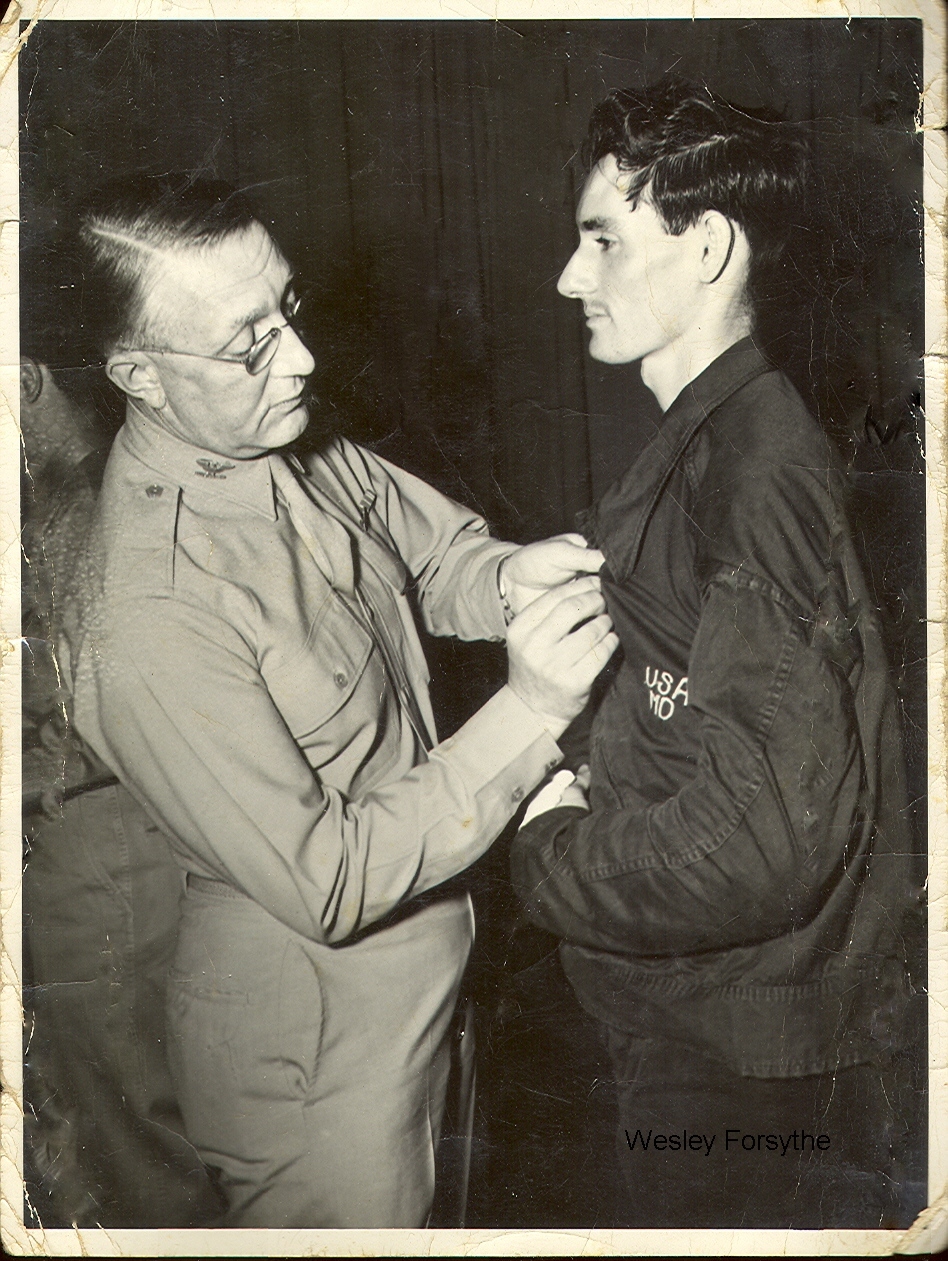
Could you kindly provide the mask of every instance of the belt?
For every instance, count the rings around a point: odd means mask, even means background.
[[[71,786],[58,793],[55,798],[58,804],[62,805],[87,793],[108,787],[117,786],[120,781],[113,775],[106,775]],[[44,812],[42,796],[44,789],[35,789],[24,793],[22,801],[22,811],[24,816]],[[51,784],[49,789],[55,793],[55,787]]]

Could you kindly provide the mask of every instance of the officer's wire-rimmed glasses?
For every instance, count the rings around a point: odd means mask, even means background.
[[[224,363],[242,364],[248,373],[253,376],[259,375],[271,364],[278,350],[283,327],[295,327],[306,290],[298,292],[295,287],[288,287],[280,303],[284,323],[273,327],[251,345],[248,350],[232,355],[211,355],[168,348],[146,347],[133,348],[148,353],[189,357]]]

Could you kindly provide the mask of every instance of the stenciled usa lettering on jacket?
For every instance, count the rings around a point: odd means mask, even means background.
[[[663,721],[667,721],[675,714],[676,704],[679,700],[683,706],[688,706],[688,676],[681,676],[676,685],[674,675],[667,671],[646,666],[644,683],[649,692],[649,708]]]

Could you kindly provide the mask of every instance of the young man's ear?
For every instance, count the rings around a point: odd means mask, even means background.
[[[737,232],[734,223],[724,215],[716,211],[707,211],[702,220],[703,248],[701,261],[702,269],[702,278],[706,283],[713,284],[724,275],[732,261]]]
[[[108,358],[106,366],[106,374],[125,394],[137,399],[157,409],[165,406],[166,398],[157,370],[154,365],[141,351],[118,351]]]
[[[39,399],[42,393],[44,385],[44,379],[41,365],[31,358],[27,357],[21,357],[20,368],[20,382],[21,400],[28,404],[35,404]]]

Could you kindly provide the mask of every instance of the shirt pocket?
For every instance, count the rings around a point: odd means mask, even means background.
[[[302,649],[291,661],[265,674],[267,686],[274,701],[295,740],[302,744],[313,734],[347,709],[367,668],[374,646],[372,637],[347,608],[337,593],[330,591],[311,624]]]

